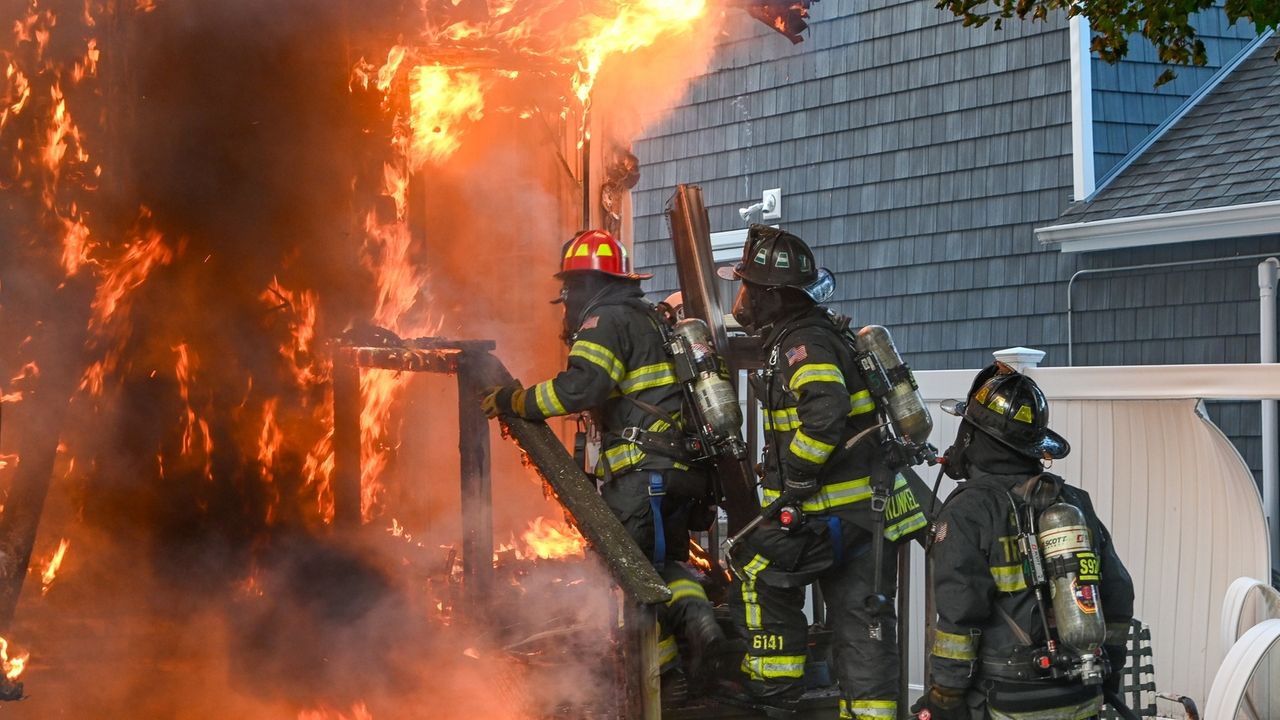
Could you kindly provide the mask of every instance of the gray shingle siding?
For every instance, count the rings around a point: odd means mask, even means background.
[[[907,360],[918,369],[977,368],[989,362],[993,350],[1020,344],[1047,350],[1046,365],[1067,364],[1066,282],[1076,270],[1280,250],[1280,238],[1266,238],[1080,254],[1041,249],[1032,228],[1055,223],[1070,200],[1072,185],[1068,32],[1065,21],[1007,24],[1005,31],[966,28],[928,1],[860,3],[842,0],[815,5],[811,38],[797,47],[746,17],[730,15],[727,36],[707,75],[695,82],[683,104],[635,144],[643,175],[633,194],[637,263],[656,277],[645,286],[657,298],[678,287],[663,208],[677,182],[701,185],[714,232],[745,227],[736,210],[758,200],[766,188],[783,188],[783,226],[811,242],[820,262],[838,274],[837,296],[832,305],[858,322],[888,324]],[[1257,288],[1251,262],[1237,265],[1093,276],[1076,283],[1074,328],[1076,364],[1143,364],[1257,361]],[[1259,429],[1245,410],[1221,410],[1232,418],[1229,432],[1248,456]]]
[[[1255,30],[1246,23],[1228,24],[1224,10],[1218,7],[1193,15],[1192,23],[1206,47],[1208,62],[1204,67],[1178,68],[1176,79],[1158,88],[1152,86],[1167,66],[1159,62],[1154,47],[1140,35],[1130,36],[1128,56],[1113,65],[1094,58],[1092,64],[1095,178],[1101,179],[1120,161],[1213,76],[1215,72],[1242,51],[1256,36]]]
[[[1001,31],[967,28],[929,2],[838,3],[815,4],[810,41],[795,47],[745,18],[729,17],[729,41],[722,46],[708,74],[693,86],[686,102],[635,146],[644,174],[633,196],[638,263],[654,271],[655,296],[675,288],[663,208],[677,181],[701,185],[714,231],[744,227],[736,209],[757,201],[763,188],[783,188],[783,225],[810,241],[821,262],[835,271],[842,290],[835,307],[858,318],[893,324],[895,336],[918,368],[977,366],[1010,341],[1060,344],[1061,319],[1029,318],[1001,322],[1002,315],[1058,311],[1061,280],[1076,260],[1035,247],[1030,228],[1056,217],[1069,199],[1070,160],[1068,47],[1065,21],[1009,24]]]

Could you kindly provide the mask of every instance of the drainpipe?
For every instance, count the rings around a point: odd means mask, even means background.
[[[1261,400],[1261,425],[1264,509],[1268,519],[1273,562],[1280,544],[1280,484],[1277,473],[1278,419],[1278,400]],[[1276,298],[1277,278],[1280,262],[1275,257],[1271,257],[1258,264],[1258,281],[1260,297],[1260,363],[1277,363],[1277,305]]]

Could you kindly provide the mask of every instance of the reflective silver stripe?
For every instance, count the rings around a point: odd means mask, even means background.
[[[977,656],[977,640],[974,635],[951,633],[937,629],[935,633],[931,650],[932,655],[942,658],[963,661],[974,661]]]
[[[1025,578],[1023,574],[1023,568],[1021,564],[1009,565],[991,566],[990,571],[998,590],[1002,592],[1015,592],[1027,589]]]
[[[670,606],[682,600],[689,599],[693,599],[708,600],[705,591],[701,585],[695,581],[686,579],[678,579],[668,583],[668,587],[672,590],[672,597],[666,604]]]
[[[674,635],[669,635],[659,640],[658,646],[659,666],[665,667],[678,661],[678,646]]]
[[[816,464],[823,464],[834,451],[835,446],[815,439],[804,433],[802,429],[797,429],[789,446],[790,452],[804,460]]]
[[[746,624],[749,630],[762,630],[762,612],[758,600],[758,595],[756,589],[756,579],[760,573],[764,571],[769,564],[769,560],[762,555],[757,555],[742,569],[745,579],[742,585],[742,594]]]
[[[789,386],[792,391],[797,391],[803,386],[813,382],[829,382],[844,385],[845,383],[843,375],[837,365],[824,363],[813,363],[804,365],[797,369],[790,379]]]
[[[819,512],[865,500],[873,496],[870,487],[870,476],[848,481],[824,485],[818,493],[803,503],[801,508],[806,512]],[[765,507],[782,495],[779,490],[764,488],[761,504]]]
[[[583,340],[579,340],[574,343],[569,354],[570,357],[580,357],[602,368],[614,382],[620,382],[625,374],[625,366],[610,349],[597,343]]]
[[[545,417],[558,416],[567,414],[566,410],[560,401],[554,387],[554,380],[549,380],[535,385],[535,397],[537,406]]]
[[[792,407],[774,411],[765,411],[763,418],[764,426],[766,430],[771,430],[788,431],[793,430],[801,426],[797,408]]]
[[[851,700],[849,704],[849,709],[853,718],[857,719],[868,718],[896,718],[897,702],[890,700]]]
[[[741,668],[752,680],[764,680],[782,678],[799,678],[803,677],[806,656],[802,655],[794,656],[753,656],[747,655],[743,660]]]
[[[676,384],[677,380],[672,364],[668,362],[663,362],[642,367],[627,373],[620,383],[622,393],[630,395],[643,390]]]
[[[876,405],[868,390],[864,390],[850,395],[851,409],[848,415],[853,416],[864,414],[875,410]]]

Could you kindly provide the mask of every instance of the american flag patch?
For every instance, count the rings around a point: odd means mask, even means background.
[[[948,523],[945,521],[935,524],[933,542],[935,543],[939,543],[945,540],[948,534]]]
[[[582,323],[579,329],[580,331],[593,329],[598,326],[599,316],[591,316]]]
[[[807,350],[805,345],[801,344],[792,348],[785,353],[789,366],[793,366],[797,363],[807,359]]]

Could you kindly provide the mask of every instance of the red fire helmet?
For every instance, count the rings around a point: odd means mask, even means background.
[[[595,229],[578,233],[566,247],[561,270],[555,277],[561,278],[568,273],[584,271],[601,272],[611,276],[635,280],[649,279],[653,275],[633,272],[630,258],[624,246],[620,243],[607,231]]]

